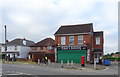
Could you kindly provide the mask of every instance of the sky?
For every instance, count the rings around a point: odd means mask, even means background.
[[[94,32],[95,31],[104,31],[104,50],[105,54],[118,51],[118,0],[0,0],[0,38],[0,43],[3,43],[4,41],[4,25],[7,25],[7,39],[10,41],[16,38],[25,38],[29,40],[33,40],[33,41],[37,42],[45,38],[50,37],[54,39],[54,34],[58,29],[61,25],[81,24],[92,23],[93,23]]]

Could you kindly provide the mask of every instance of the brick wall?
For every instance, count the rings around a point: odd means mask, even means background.
[[[103,44],[104,40],[103,42],[103,36],[100,37],[100,45],[96,45],[96,37],[98,36],[94,37],[93,41],[94,39],[94,48],[102,48],[103,50]]]
[[[91,35],[87,34],[85,35],[83,35],[83,41],[87,41],[83,44],[86,45],[87,45],[91,48],[92,47],[91,43],[92,45],[92,39]],[[61,41],[61,37],[63,36],[55,36],[55,44],[59,44],[60,46]],[[78,36],[80,35],[74,35],[74,45],[78,45]],[[69,45],[69,36],[65,36],[66,38],[66,44],[64,45]]]
[[[37,52],[38,51],[43,51],[47,53],[53,53],[54,52],[54,48],[53,50],[47,50],[47,47],[43,47],[43,50],[40,49],[40,47],[36,47],[36,50],[33,50],[32,46],[31,48],[30,46],[30,51],[33,51],[31,52],[36,51]]]

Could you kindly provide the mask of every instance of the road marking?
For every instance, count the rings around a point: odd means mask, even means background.
[[[3,75],[33,75],[31,74],[24,73],[12,71],[5,71],[7,72]]]

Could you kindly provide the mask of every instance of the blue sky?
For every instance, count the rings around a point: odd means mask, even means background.
[[[54,38],[54,34],[55,32],[61,25],[76,24],[93,23],[94,31],[104,31],[104,48],[105,54],[107,53],[114,52],[118,51],[118,0],[74,0],[2,0],[0,3],[0,33],[1,39],[0,37],[0,42],[4,42],[4,25],[7,25],[7,38],[8,40],[12,40],[16,38],[24,38],[24,37],[30,40],[37,42],[47,37],[51,37]]]

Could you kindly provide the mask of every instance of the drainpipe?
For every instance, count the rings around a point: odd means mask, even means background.
[[[93,31],[92,33],[92,50],[91,54],[93,51],[93,41],[94,37],[93,36]],[[94,55],[93,58],[94,60]]]

